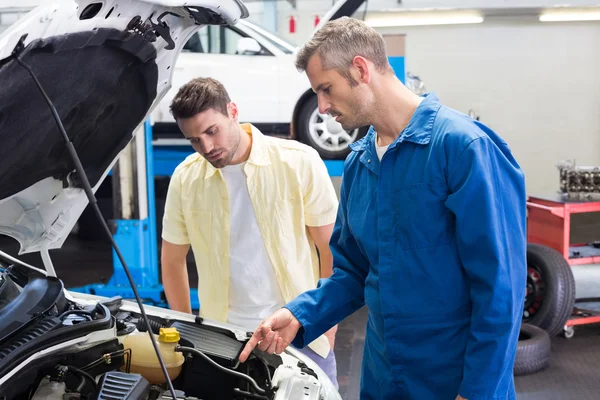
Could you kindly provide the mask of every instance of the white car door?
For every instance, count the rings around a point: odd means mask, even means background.
[[[216,26],[212,25],[201,28],[197,34],[188,41],[177,62],[173,76],[173,85],[168,96],[169,100],[173,98],[180,86],[192,79],[198,77],[212,77],[222,82],[229,93],[231,98],[238,106],[240,113],[240,122],[265,123],[278,122],[278,111],[277,107],[279,103],[278,80],[279,68],[274,55],[262,46],[259,54],[239,54],[238,47],[240,39],[248,36],[234,26]],[[162,121],[172,120],[172,116],[162,115]]]

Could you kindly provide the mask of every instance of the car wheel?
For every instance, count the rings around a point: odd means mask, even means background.
[[[539,371],[545,368],[549,365],[549,361],[551,350],[551,344],[550,337],[546,331],[533,325],[525,324],[521,325],[515,361],[513,370],[515,376],[526,375]]]
[[[350,153],[349,145],[363,137],[368,130],[368,127],[359,128],[349,132],[345,131],[339,123],[334,118],[329,115],[319,114],[317,97],[313,96],[306,101],[299,114],[298,123],[298,132],[297,136],[298,140],[314,148],[320,155],[324,159],[343,159]]]
[[[527,270],[528,268],[526,294],[522,321],[546,330],[551,337],[556,336],[563,332],[566,323],[572,313],[575,301],[575,280],[570,266],[561,254],[555,250],[543,245],[530,243],[527,247]]]

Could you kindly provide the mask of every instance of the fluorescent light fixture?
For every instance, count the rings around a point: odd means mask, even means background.
[[[391,12],[367,14],[365,22],[370,26],[375,28],[378,27],[415,26],[438,25],[467,24],[481,23],[484,19],[481,14],[473,11],[442,11],[444,12],[432,11],[423,12],[419,11],[408,11],[406,12]]]
[[[580,21],[600,21],[600,9],[596,8],[590,9],[566,9],[549,9],[542,12],[539,17],[539,21],[544,22],[557,22]]]

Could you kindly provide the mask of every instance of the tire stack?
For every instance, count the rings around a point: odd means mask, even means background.
[[[573,310],[575,299],[575,280],[570,266],[561,254],[555,250],[546,246],[530,243],[527,249],[528,274],[543,280],[543,298],[536,299],[535,313],[528,318],[525,317],[529,312],[527,308],[524,309],[524,317],[521,327],[514,367],[514,375],[518,376],[530,374],[545,369],[549,364],[551,349],[551,342],[550,338],[562,334],[566,337],[572,337],[572,331],[565,331],[565,325]]]

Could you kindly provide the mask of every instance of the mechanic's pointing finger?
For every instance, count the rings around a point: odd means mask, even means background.
[[[245,346],[239,357],[240,362],[245,362],[248,358],[253,350],[264,337],[261,327],[259,327],[253,334],[250,339]]]

